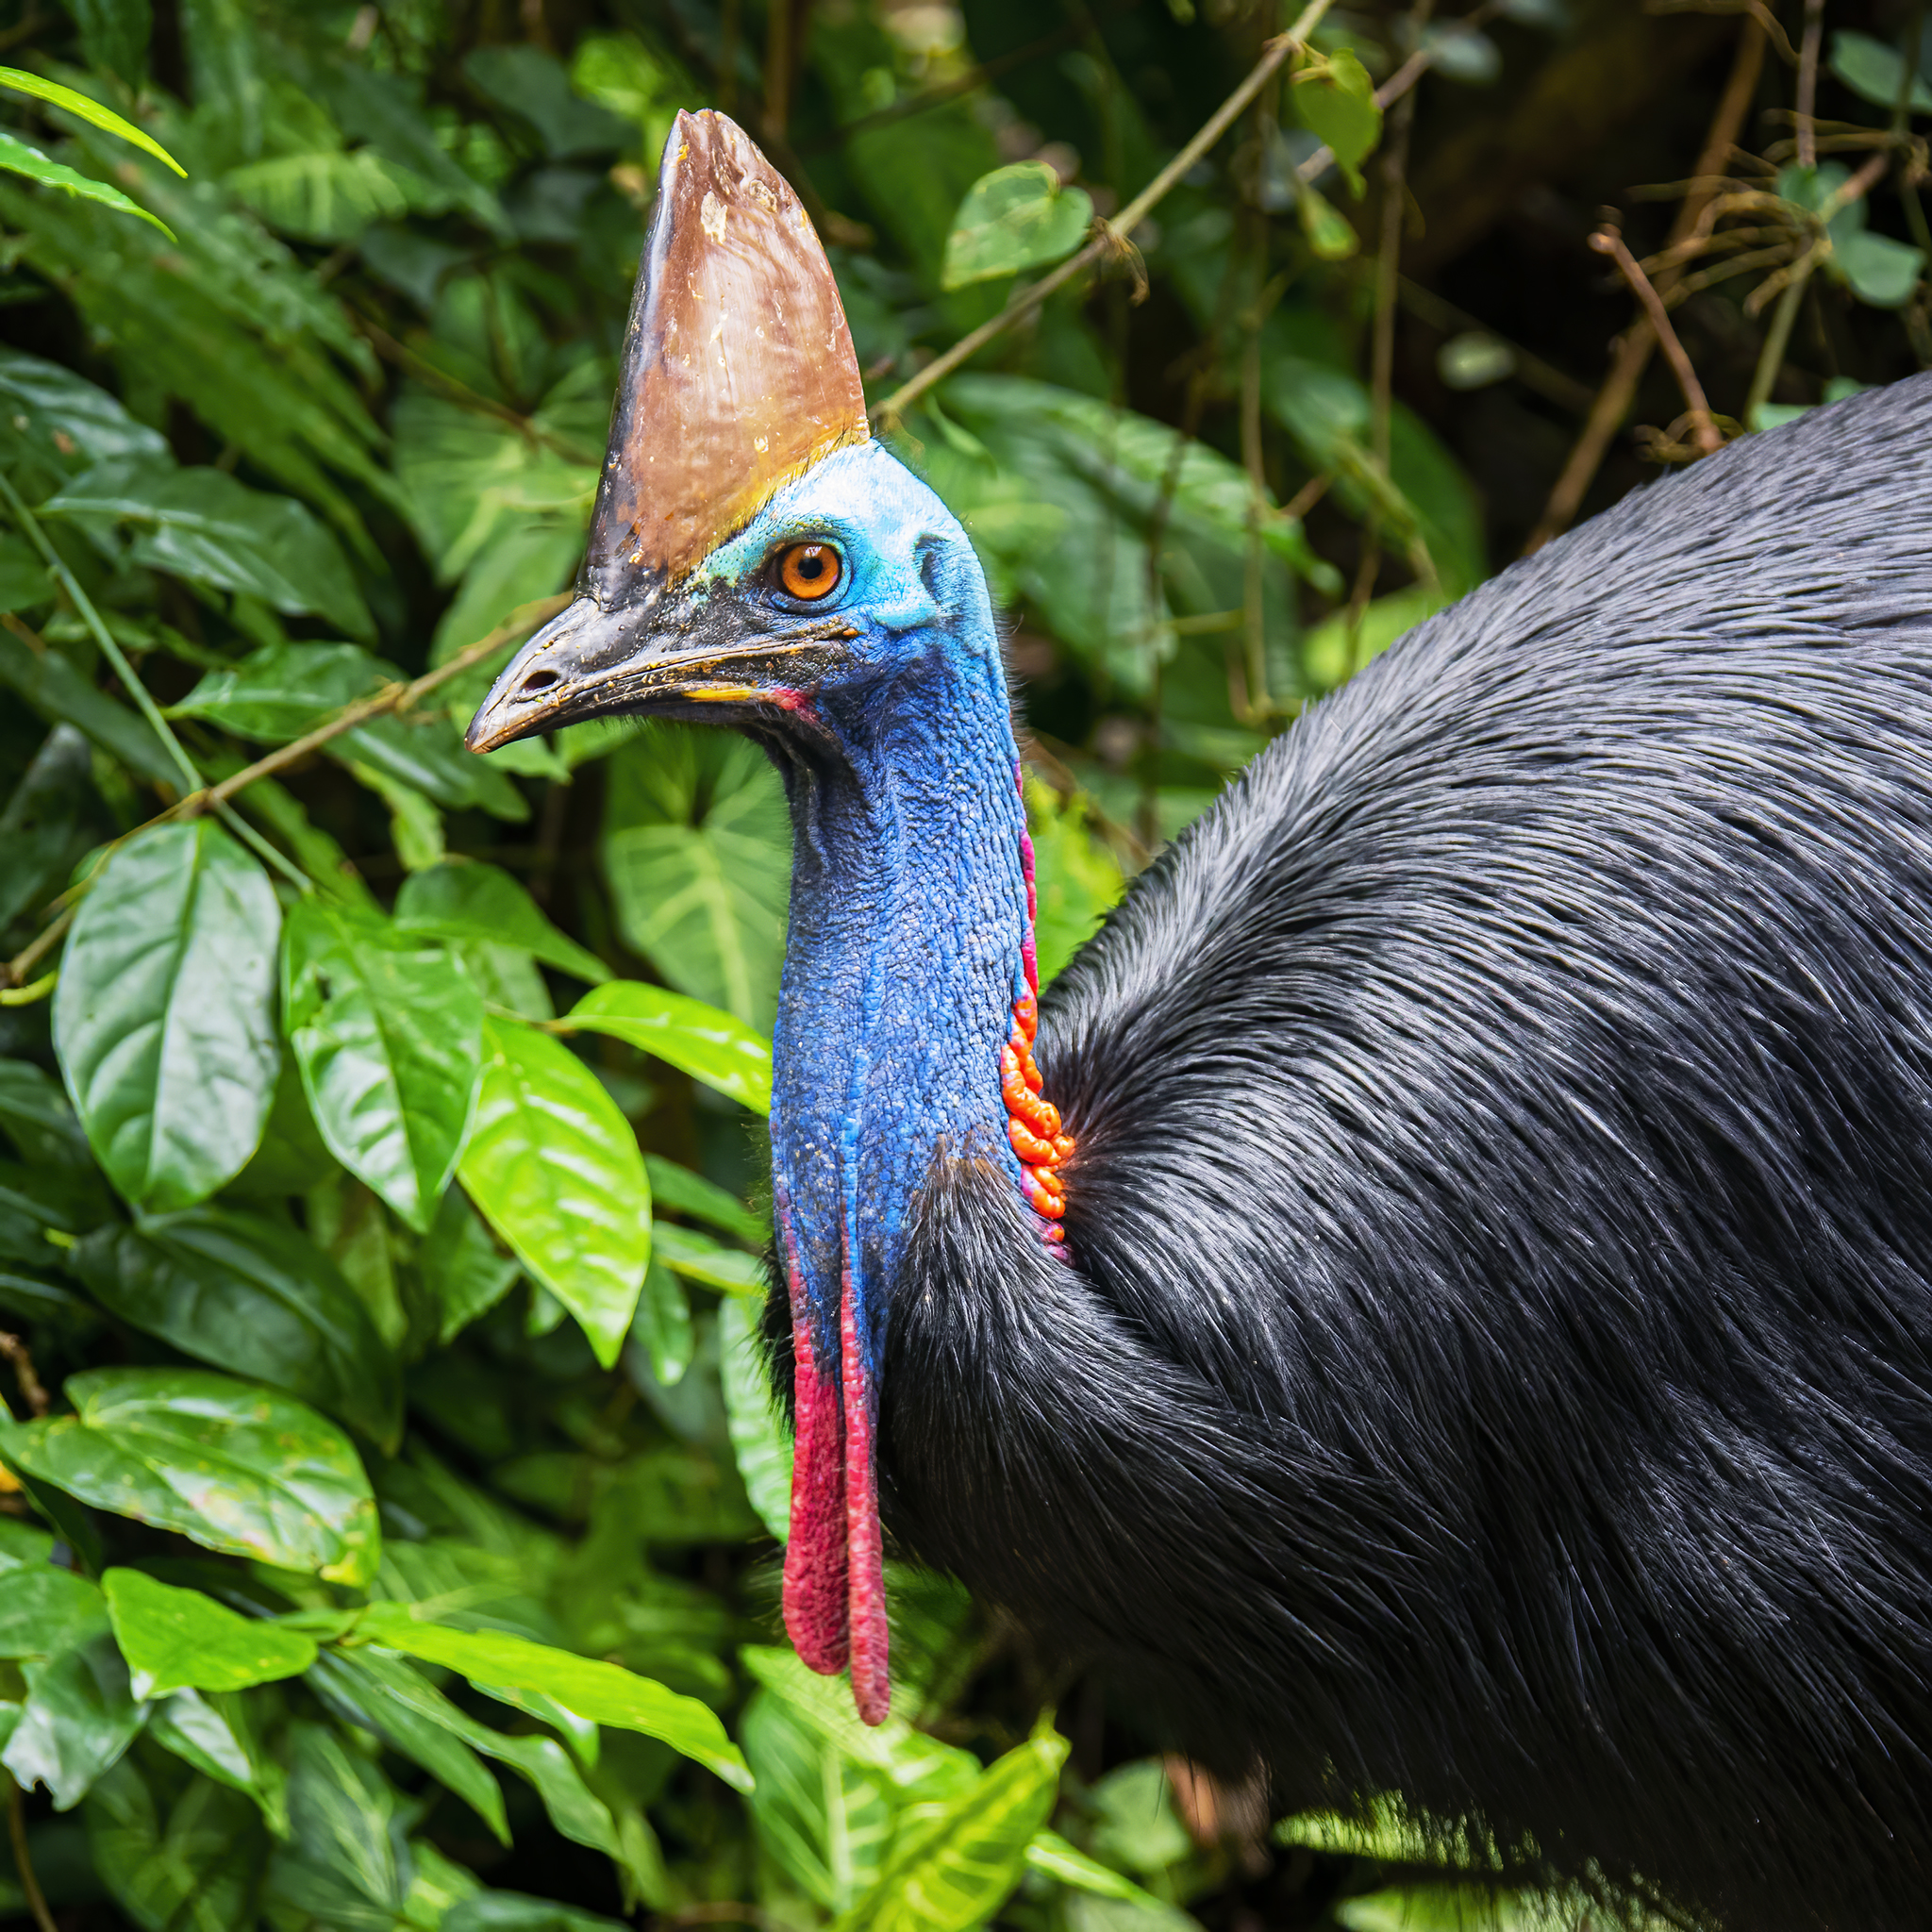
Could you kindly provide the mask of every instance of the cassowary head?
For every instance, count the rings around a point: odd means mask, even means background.
[[[774,1050],[774,1197],[789,1295],[797,1449],[786,1585],[786,1621],[805,1660],[828,1673],[851,1663],[859,1711],[874,1723],[887,1713],[886,1634],[874,1447],[886,1318],[916,1200],[936,1161],[966,1154],[1003,1184],[1018,1235],[1063,1260],[1061,1164],[1072,1151],[1036,1073],[1032,871],[1003,669],[984,579],[966,535],[933,492],[870,439],[860,379],[837,288],[815,234],[789,187],[730,120],[681,114],[663,158],[659,194],[628,328],[608,456],[576,600],[517,654],[473,721],[467,742],[478,752],[592,716],[653,714],[736,725],[765,746],[785,777],[795,828],[793,890]]]

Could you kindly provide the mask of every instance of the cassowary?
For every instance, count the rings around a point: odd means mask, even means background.
[[[683,116],[667,148],[579,596],[509,664],[471,728],[477,749],[592,715],[645,713],[729,724],[763,744],[785,777],[796,835],[771,1140],[782,1285],[770,1318],[798,1441],[784,1610],[799,1652],[882,1718],[890,1694],[880,1528],[1019,1618],[1050,1653],[1108,1667],[1174,1743],[1234,1775],[1263,1771],[1283,1807],[1382,1795],[1604,1890],[1634,1890],[1745,1932],[1894,1932],[1932,1906],[1932,376],[1845,401],[1646,490],[1424,625],[1291,729],[1144,874],[1035,1009],[1031,863],[998,629],[970,541],[936,496],[873,441],[836,285],[796,198],[728,119]]]

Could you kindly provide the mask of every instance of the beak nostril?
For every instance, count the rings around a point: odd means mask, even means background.
[[[525,697],[534,697],[541,694],[561,681],[561,674],[554,669],[542,668],[531,672],[522,682],[519,694]]]

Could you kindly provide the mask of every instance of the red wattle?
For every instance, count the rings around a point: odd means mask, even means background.
[[[869,1726],[882,1724],[890,1710],[889,1637],[876,1489],[872,1397],[858,1341],[850,1271],[843,1271],[841,1323],[845,1428],[843,1486],[846,1513],[845,1575],[849,1580],[849,1625],[852,1689],[858,1715]]]
[[[844,1668],[849,1654],[844,1430],[841,1424],[839,1388],[820,1375],[811,1333],[811,1312],[803,1293],[787,1229],[786,1240],[794,1357],[795,1444],[789,1540],[785,1557],[783,1603],[786,1626],[798,1654],[815,1672],[834,1675]]]

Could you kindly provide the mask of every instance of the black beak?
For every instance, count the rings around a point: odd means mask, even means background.
[[[846,657],[845,647],[858,633],[849,622],[835,619],[771,631],[733,597],[714,591],[700,606],[655,594],[609,611],[583,594],[529,640],[505,669],[471,722],[464,741],[473,752],[489,752],[525,737],[597,717],[662,713],[705,717],[707,707],[804,709],[818,681]]]

